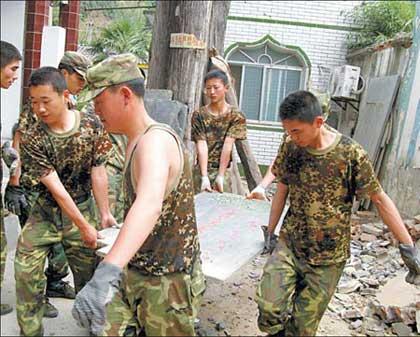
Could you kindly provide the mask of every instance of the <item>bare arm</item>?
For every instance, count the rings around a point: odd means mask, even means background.
[[[118,266],[122,268],[126,265],[145,241],[153,229],[161,213],[162,206],[170,169],[170,162],[178,158],[180,162],[179,153],[176,143],[172,136],[164,132],[155,129],[141,139],[135,153],[134,158],[135,162],[134,169],[134,173],[137,178],[136,198],[129,211],[115,243],[106,257],[104,261]],[[176,169],[179,170],[179,164]]]
[[[288,186],[280,182],[277,185],[277,190],[273,198],[270,211],[268,230],[269,233],[273,234],[276,228],[279,221],[285,205],[288,194]]]
[[[384,222],[400,243],[406,244],[413,245],[413,241],[404,224],[399,212],[396,207],[394,203],[385,192],[379,192],[381,193],[376,193],[370,196],[372,201],[378,209],[379,214]]]
[[[95,199],[98,206],[101,218],[101,227],[106,228],[116,224],[116,222],[111,213],[109,208],[108,189],[108,180],[107,173],[104,165],[92,168],[91,176],[92,182],[92,188]]]
[[[59,178],[56,172],[54,171],[39,180],[48,188],[51,193],[63,212],[66,214],[79,229],[81,233],[83,240],[88,247],[95,248],[96,246],[97,232],[95,228],[88,223],[65,188]]]
[[[197,153],[201,176],[207,176],[208,174],[208,149],[207,142],[204,140],[198,140],[196,143]]]
[[[229,164],[233,147],[234,141],[235,143],[235,138],[230,137],[226,137],[223,146],[220,159],[218,176],[219,175],[223,177]]]
[[[265,189],[274,181],[275,177],[273,173],[271,172],[273,165],[274,164],[270,164],[264,177],[263,176],[263,180],[258,184],[261,186]]]

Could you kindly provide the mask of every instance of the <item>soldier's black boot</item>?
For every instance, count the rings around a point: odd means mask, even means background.
[[[46,294],[47,297],[58,297],[70,299],[74,299],[75,297],[75,291],[73,287],[68,283],[62,280],[57,280],[59,281],[47,281]]]

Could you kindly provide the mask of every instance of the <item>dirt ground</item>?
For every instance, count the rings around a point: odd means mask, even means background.
[[[257,306],[254,300],[256,288],[261,276],[263,267],[267,258],[266,256],[258,256],[245,265],[224,282],[209,278],[207,278],[207,288],[199,314],[199,334],[210,336],[264,336],[265,334],[258,329],[257,322],[258,311]],[[321,322],[317,335],[322,336],[349,336],[351,333],[347,323],[340,319],[328,309]]]
[[[223,282],[207,277],[207,287],[199,313],[197,325],[199,335],[212,336],[261,336],[266,335],[257,328],[257,306],[254,300],[256,288],[262,273],[267,257],[258,255],[237,271],[229,278]],[[389,279],[385,285],[380,287],[374,296],[384,305],[393,305],[404,306],[410,303],[420,302],[420,287],[416,288],[404,282],[405,269],[401,269],[395,277]],[[73,301],[57,298],[50,301],[59,308],[60,315],[54,319],[44,319],[45,336],[79,336],[88,335],[87,331],[79,327],[71,316]],[[1,296],[1,302],[15,304],[15,285],[13,271],[13,262],[15,245],[19,227],[15,216],[9,216],[5,219],[9,245],[9,252],[7,262],[5,281],[3,285]],[[349,323],[345,322],[334,309],[339,304],[334,296],[321,322],[317,336],[366,336],[350,329]],[[19,331],[16,319],[16,311],[1,317],[1,336],[19,336]],[[350,295],[351,301],[357,302],[363,306],[367,303],[367,298],[354,293]]]

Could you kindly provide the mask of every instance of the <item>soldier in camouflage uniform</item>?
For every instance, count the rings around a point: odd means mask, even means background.
[[[127,139],[125,135],[120,134],[108,133],[113,146],[112,153],[106,165],[106,169],[108,177],[108,183],[109,187],[108,194],[110,208],[117,222],[122,224],[124,217],[124,208],[123,185],[123,175],[126,149],[127,145]],[[88,90],[84,89],[81,99],[78,103],[82,110],[88,113],[95,114],[93,101],[88,101],[85,99],[89,99]]]
[[[142,331],[148,336],[194,336],[194,322],[205,285],[204,277],[201,268],[200,253],[195,214],[191,172],[187,152],[178,136],[169,126],[156,123],[148,114],[144,106],[144,81],[137,65],[136,57],[130,53],[110,57],[88,70],[87,78],[95,104],[95,110],[109,132],[122,133],[128,136],[127,159],[124,181],[125,207],[126,216],[120,233],[113,247],[98,267],[93,278],[76,297],[72,313],[75,318],[95,335],[116,336],[136,336]]]
[[[321,107],[315,96],[308,91],[299,91],[289,95],[280,106],[280,115],[283,125],[289,136],[282,145],[271,172],[278,178],[277,191],[272,202],[267,236],[272,252],[264,268],[263,275],[257,291],[257,301],[259,309],[258,323],[261,330],[275,336],[314,336],[320,321],[334,292],[347,259],[350,255],[350,219],[353,199],[369,197],[378,208],[379,214],[399,241],[401,254],[410,272],[406,279],[410,283],[420,284],[420,256],[411,239],[394,204],[383,191],[375,175],[367,154],[359,144],[331,128],[325,128]],[[276,246],[274,231],[284,207],[288,194],[290,198],[290,208],[285,218]]]
[[[44,300],[45,277],[43,271],[46,258],[52,247],[58,243],[62,244],[68,261],[73,273],[76,292],[80,290],[92,276],[96,263],[95,249],[97,240],[96,219],[92,190],[101,214],[101,227],[105,228],[115,224],[115,220],[109,210],[107,195],[107,177],[104,165],[108,159],[112,146],[105,130],[97,117],[68,109],[67,105],[68,93],[64,78],[58,70],[52,67],[44,67],[32,72],[29,83],[32,107],[39,120],[25,134],[22,139],[22,169],[32,189],[36,187],[38,195],[27,221],[19,236],[15,261],[15,273],[18,323],[24,336],[38,336],[43,334],[42,317],[45,309]]]
[[[228,78],[225,73],[220,70],[212,70],[205,77],[205,92],[210,101],[208,105],[202,107],[193,113],[191,124],[191,139],[196,143],[197,155],[197,164],[194,169],[194,190],[196,194],[202,191],[212,191],[212,188],[220,192],[230,192],[231,188],[230,175],[227,170],[230,166],[233,146],[236,139],[246,139],[246,119],[240,111],[226,103],[225,96],[229,88]]]
[[[0,69],[1,89],[8,89],[17,78],[17,74],[22,58],[20,53],[15,46],[5,41],[0,41]],[[3,199],[1,186],[3,178],[3,171],[2,162],[0,159],[0,245],[1,243],[0,252],[0,288],[3,282],[7,255],[7,245],[4,224]],[[0,315],[4,315],[12,311],[12,307],[9,305],[4,303],[0,303]],[[1,120],[0,122],[0,136],[1,134]]]
[[[75,295],[75,291],[71,285],[63,280],[69,273],[69,269],[62,244],[58,242],[51,249],[48,255],[48,267],[45,272],[47,279],[46,297],[60,297],[74,299]],[[10,211],[18,215],[20,226],[23,228],[29,216],[30,211],[35,202],[38,195],[36,188],[32,188],[31,182],[28,182],[24,172],[13,177],[9,182],[7,187],[5,196],[6,204]],[[85,84],[85,74],[87,69],[91,64],[90,60],[81,53],[70,51],[66,51],[60,61],[58,68],[65,78],[66,84],[70,94],[68,102],[68,108],[73,110],[75,102],[75,96],[81,91]],[[38,118],[32,109],[30,99],[28,99],[24,105],[19,117],[19,120],[14,132],[13,147],[19,151],[21,137],[27,133],[30,128],[37,122]],[[44,312],[46,317],[56,317],[59,311],[46,299],[46,308]],[[18,207],[17,203],[21,202],[24,198],[29,207]]]

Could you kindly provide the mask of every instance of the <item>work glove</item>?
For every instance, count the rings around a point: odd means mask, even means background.
[[[407,283],[415,284],[416,285],[420,285],[420,253],[414,244],[414,246],[407,244],[399,244],[399,248],[401,256],[405,264],[409,270],[409,273],[407,274],[405,279]]]
[[[223,193],[224,191],[223,192],[224,184],[224,176],[220,175],[217,175],[217,176],[215,180],[215,188],[218,192]]]
[[[19,153],[11,146],[10,141],[6,141],[2,146],[2,157],[10,172],[9,171],[10,176],[14,176],[19,162]]]
[[[19,186],[15,186],[8,184],[5,190],[4,202],[8,210],[16,215],[20,216],[21,215],[29,212],[29,205],[26,199],[23,188]]]
[[[262,254],[271,254],[274,250],[276,246],[278,238],[278,236],[273,233],[269,233],[267,225],[266,227],[264,224],[261,228],[263,232],[264,238],[264,248],[262,252]]]
[[[111,302],[113,298],[118,291],[122,275],[122,269],[115,265],[103,261],[98,266],[92,278],[82,289],[76,296],[72,311],[73,318],[83,327],[89,329],[92,334],[96,335],[100,335],[103,331],[106,319],[106,305]]]
[[[201,192],[206,191],[210,192],[212,191],[210,181],[208,177],[209,176],[202,176],[201,179],[201,186],[200,190]]]
[[[267,199],[265,193],[265,188],[260,185],[258,185],[245,197],[248,199],[254,199],[267,201]]]

